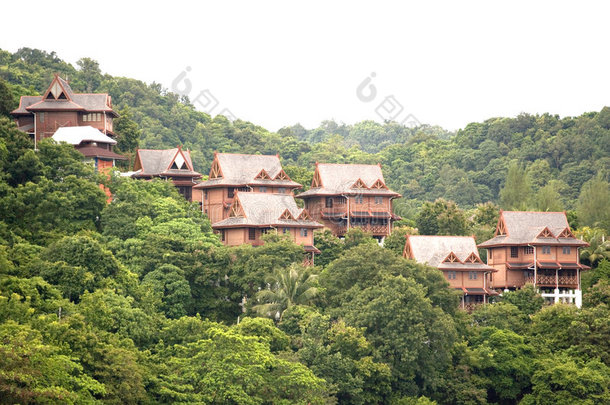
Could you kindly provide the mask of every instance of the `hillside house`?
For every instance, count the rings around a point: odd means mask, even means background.
[[[194,187],[202,204],[202,209],[213,224],[228,218],[237,192],[245,193],[249,192],[286,194],[292,196],[293,190],[297,188],[301,188],[301,184],[295,182],[284,172],[278,155],[255,155],[243,154],[215,153],[208,179]]]
[[[103,93],[94,94],[84,93],[74,93],[67,81],[61,78],[56,74],[50,85],[42,96],[21,96],[19,107],[11,112],[19,129],[31,135],[35,144],[42,139],[53,136],[58,129],[64,127],[89,126],[99,130],[105,135],[114,136],[113,129],[113,121],[118,115],[113,109],[110,95]]]
[[[562,302],[576,304],[579,308],[582,303],[582,296],[580,280],[581,272],[590,268],[579,263],[579,248],[589,246],[586,242],[575,238],[569,226],[565,212],[529,212],[501,211],[494,237],[478,246],[487,249],[487,263],[499,271],[492,277],[492,287],[500,291],[519,289],[529,282],[535,286],[548,303]]]
[[[305,201],[305,207],[310,213],[314,220],[321,222],[337,236],[341,237],[351,228],[357,228],[370,233],[380,241],[391,233],[393,220],[401,219],[392,212],[392,200],[401,196],[386,186],[380,165],[348,164],[329,164],[317,163],[310,189],[296,196]]]
[[[202,175],[194,170],[191,158],[190,151],[184,150],[179,146],[177,148],[160,150],[144,149],[137,149],[133,172],[131,174],[132,178],[146,179],[159,178],[172,181],[179,193],[183,195],[188,201],[199,201],[197,194],[194,197],[192,188],[196,185],[197,180],[201,179]]]
[[[490,287],[491,274],[499,271],[487,265],[480,259],[474,237],[470,236],[431,236],[407,235],[403,256],[408,259],[412,259],[420,263],[435,267],[442,271],[451,288],[457,289],[462,292],[461,306],[466,309],[471,309],[476,305],[488,302],[490,297],[499,294]]]
[[[313,264],[314,255],[321,252],[314,246],[314,230],[324,226],[320,223],[313,221],[306,210],[298,207],[293,195],[261,192],[247,192],[235,191],[229,217],[212,225],[213,229],[219,233],[224,244],[230,246],[250,244],[256,247],[265,243],[260,237],[267,232],[276,232],[283,235],[287,235],[294,243],[302,245],[306,253],[306,262]]]

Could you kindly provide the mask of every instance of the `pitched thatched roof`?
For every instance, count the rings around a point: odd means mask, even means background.
[[[408,235],[406,240],[405,253],[407,257],[415,260],[420,263],[429,265],[444,270],[451,270],[462,271],[466,270],[497,271],[483,263],[479,257],[474,237],[470,236],[432,236]]]
[[[279,157],[275,155],[229,154],[231,153],[216,153],[212,166],[209,180],[200,183],[196,188],[207,188],[221,186],[251,186],[255,185],[294,188],[300,188],[301,184],[292,181],[283,171]],[[219,174],[215,175],[216,170]]]
[[[160,150],[144,149],[138,149],[136,152],[136,160],[134,166],[134,172],[133,177],[153,177],[158,176],[171,177],[176,176],[201,178],[201,173],[194,171],[189,150],[182,150],[180,147],[178,148]],[[173,163],[176,163],[177,168],[172,169]]]
[[[304,209],[298,207],[293,196],[289,194],[281,194],[246,192],[238,192],[235,197],[235,201],[232,208],[232,213],[230,217],[212,225],[214,229],[234,227],[298,227],[319,228],[323,227],[323,225],[308,218]]]
[[[510,211],[501,211],[495,237],[480,244],[479,247],[488,247],[502,245],[558,245],[587,246],[587,243],[575,238],[571,233],[565,212],[532,212]]]
[[[353,194],[370,195],[399,196],[401,195],[387,188],[380,165],[354,164],[335,164],[317,163],[312,184],[312,188],[305,192],[298,195],[298,197],[305,197],[321,195],[349,195]]]

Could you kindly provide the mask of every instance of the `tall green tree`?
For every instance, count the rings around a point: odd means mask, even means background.
[[[439,198],[433,203],[429,202],[425,202],[416,218],[416,223],[420,235],[465,235],[469,232],[465,214],[454,202]]]
[[[500,191],[500,204],[503,209],[508,210],[526,210],[528,202],[531,198],[532,192],[529,180],[524,169],[519,163],[515,161],[509,166],[503,188]]]
[[[583,185],[578,199],[577,208],[578,217],[581,225],[593,227],[600,227],[610,232],[610,204],[607,202],[610,201],[610,185],[599,173],[596,177],[588,181]]]

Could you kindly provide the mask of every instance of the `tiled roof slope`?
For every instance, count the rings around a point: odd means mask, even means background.
[[[319,195],[362,194],[400,196],[399,194],[386,188],[372,188],[375,183],[379,180],[385,185],[383,174],[380,165],[354,164],[334,164],[318,163],[316,166],[316,173],[318,173],[322,184],[321,187],[313,187],[307,191],[298,195],[298,197],[303,197]],[[358,188],[354,187],[355,183],[360,179],[367,188]]]
[[[189,150],[185,151],[180,148],[174,148],[172,149],[157,150],[147,149],[138,149],[136,153],[136,165],[140,164],[139,170],[134,173],[133,177],[145,177],[165,175],[177,175],[195,177],[201,177],[200,173],[194,171]],[[180,150],[187,164],[187,169],[178,170],[174,169],[170,169],[170,166]]]
[[[207,188],[217,186],[264,185],[284,186],[294,188],[300,188],[302,185],[291,180],[274,179],[283,169],[279,157],[275,155],[229,154],[231,153],[215,153],[215,159],[218,163],[222,173],[222,177],[210,179],[199,184],[196,188]],[[271,179],[255,179],[263,169]]]
[[[433,236],[407,235],[406,243],[413,259],[420,263],[429,265],[444,270],[458,270],[462,269],[467,270],[497,271],[481,262],[472,263],[467,261],[468,257],[474,254],[479,261],[477,247],[473,236]],[[452,252],[458,260],[453,262],[443,262]]]
[[[36,111],[63,110],[76,111],[106,112],[115,117],[118,116],[113,110],[110,105],[109,95],[105,93],[98,93],[94,94],[84,93],[74,93],[68,82],[56,75],[48,90],[44,93],[46,94],[55,81],[57,80],[69,98],[70,99],[50,100],[43,99],[43,96],[21,96],[20,103],[18,108],[10,113],[16,115],[30,114]]]
[[[569,230],[569,224],[565,212],[534,212],[512,211],[501,211],[498,226],[498,230],[495,237],[480,244],[479,247],[486,247],[500,245],[551,245],[555,244],[578,246],[587,246],[587,243],[572,236],[566,237],[559,237],[566,229]],[[548,237],[540,237],[546,227],[551,232],[552,236]],[[500,227],[506,231],[501,235]]]
[[[213,224],[213,228],[220,228],[246,226],[301,227],[307,227],[320,228],[324,225],[309,219],[299,219],[304,210],[298,207],[293,196],[288,194],[280,194],[249,192],[236,192],[234,207],[240,209],[244,216],[232,216],[222,221]],[[286,210],[289,212],[293,219],[281,219]]]

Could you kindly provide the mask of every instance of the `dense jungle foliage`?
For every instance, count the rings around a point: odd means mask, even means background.
[[[385,404],[610,404],[610,203],[610,108],[565,119],[549,114],[490,119],[451,133],[436,127],[407,128],[394,123],[363,122],[352,125],[327,122],[310,131],[297,124],[274,133],[252,123],[200,113],[186,100],[154,84],[102,74],[97,62],[84,58],[74,67],[52,53],[24,48],[13,54],[0,50],[0,404],[28,403]],[[387,184],[404,196],[395,206],[403,218],[382,248],[369,236],[355,229],[341,240],[324,231],[316,234],[316,246],[322,251],[313,267],[302,267],[303,248],[271,233],[263,246],[224,247],[196,205],[187,203],[168,182],[99,177],[71,146],[44,140],[35,153],[29,137],[17,130],[8,113],[17,106],[19,96],[43,93],[56,72],[68,77],[75,92],[109,92],[121,117],[115,120],[119,151],[132,157],[136,147],[162,148],[181,144],[191,149],[196,168],[207,174],[214,151],[279,154],[290,177],[308,187],[315,162],[382,163]],[[401,258],[405,233],[476,235],[479,242],[493,234],[500,209],[567,210],[572,229],[591,246],[581,250],[581,260],[594,268],[583,275],[583,308],[559,304],[547,306],[532,287],[504,294],[501,300],[468,313],[458,308],[459,299],[439,271]],[[99,183],[110,187],[115,198],[109,205]]]

